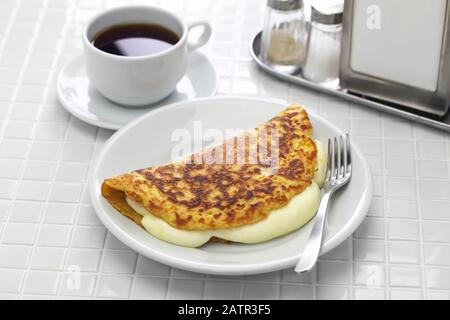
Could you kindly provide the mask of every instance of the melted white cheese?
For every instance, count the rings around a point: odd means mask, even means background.
[[[326,156],[321,144],[317,141],[318,155],[318,170],[311,185],[301,193],[293,197],[286,206],[272,211],[265,219],[255,223],[238,227],[225,229],[201,231],[193,230],[182,230],[173,227],[162,219],[153,215],[148,211],[139,203],[127,197],[126,201],[137,213],[143,216],[142,223],[144,227],[147,231],[158,239],[178,245],[190,247],[197,247],[202,245],[214,236],[235,242],[246,243],[257,243],[262,242],[285,235],[299,228],[308,222],[316,213],[320,200],[321,195],[319,187],[322,184],[325,177],[326,165]]]

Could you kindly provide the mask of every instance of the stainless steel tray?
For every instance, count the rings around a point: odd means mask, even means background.
[[[334,96],[350,101],[358,103],[372,108],[396,115],[434,127],[450,132],[450,114],[448,114],[443,118],[437,118],[431,115],[415,111],[406,107],[390,104],[389,102],[371,99],[370,98],[351,93],[344,89],[331,89],[302,78],[301,75],[292,75],[280,72],[263,63],[259,56],[260,50],[261,31],[252,40],[250,47],[250,54],[255,61],[263,70],[276,77],[289,82],[309,88]]]

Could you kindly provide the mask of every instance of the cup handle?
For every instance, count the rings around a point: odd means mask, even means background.
[[[201,47],[206,44],[209,40],[211,36],[212,30],[211,26],[208,21],[200,20],[202,21],[198,21],[192,22],[187,24],[188,30],[188,34],[193,29],[197,27],[203,27],[203,31],[199,38],[195,41],[193,42],[189,42],[188,40],[188,51],[190,52],[195,50]]]

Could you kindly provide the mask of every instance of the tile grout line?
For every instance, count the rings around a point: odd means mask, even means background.
[[[353,236],[354,232],[349,236],[350,242],[352,258],[351,260],[350,277],[350,284],[348,289],[349,293],[347,300],[353,298],[354,294],[354,278],[355,272],[354,245],[354,238]],[[353,104],[349,103],[348,102],[349,114],[349,128],[348,133],[352,139],[353,133],[353,121],[352,123],[353,117]]]
[[[239,300],[244,300],[244,296],[245,284],[247,281],[243,278],[239,280]]]
[[[312,272],[312,279],[311,283],[313,294],[313,300],[318,300],[318,290],[319,276],[318,267],[319,261],[317,261],[316,266],[309,272]],[[301,275],[296,275],[299,276]]]
[[[275,285],[276,295],[275,301],[276,300],[280,300],[281,298],[281,285],[282,275],[282,271],[279,271],[279,281],[273,285]]]
[[[6,114],[4,118],[5,125],[0,126],[0,142],[4,142],[6,140],[4,136],[6,131],[7,124],[6,123],[9,119],[12,113],[18,90],[20,84],[20,80],[18,78],[11,101],[8,102],[8,106]],[[3,237],[6,232],[6,228],[9,222],[12,210],[14,203],[15,196],[18,192],[19,182],[21,182],[16,179],[12,179],[15,181],[14,188],[13,192],[10,199],[6,199],[8,202],[7,212],[6,219],[4,222],[4,227],[0,229],[0,243],[2,243]],[[9,37],[9,33],[11,29],[16,17],[20,7],[22,0],[19,0],[16,5],[9,21],[8,26],[5,31],[5,36],[2,43],[0,43],[0,57],[2,57],[4,52],[4,46],[6,42]],[[25,165],[26,159],[22,159],[20,159],[24,161],[24,164],[20,171],[20,176],[22,176],[25,170]],[[19,73],[25,73],[21,68]],[[25,154],[25,158],[28,156]],[[29,150],[26,151],[29,152]]]
[[[413,124],[413,137],[415,142],[413,146],[414,158],[414,166],[416,178],[415,183],[415,189],[417,194],[416,198],[417,198],[418,221],[419,233],[419,239],[420,261],[419,266],[420,270],[421,280],[420,278],[421,291],[423,295],[422,298],[424,299],[426,295],[425,274],[424,258],[423,225],[421,204],[420,193],[420,187],[419,164],[418,156],[417,137],[417,126]]]
[[[244,283],[252,284],[275,285],[284,285],[298,287],[307,287],[312,289],[313,287],[312,283],[289,281],[278,281],[274,282],[269,280],[248,280]],[[343,288],[348,289],[349,285],[346,283],[325,283],[321,284],[318,284],[318,287],[328,287]],[[393,286],[393,288],[400,289],[422,292],[422,289],[420,287],[404,285],[400,285],[396,286]],[[217,282],[221,282],[239,284],[241,283],[241,280],[229,280],[221,278],[215,278],[207,280],[213,283]],[[203,281],[207,279],[202,278],[188,277],[179,276],[175,276],[172,278],[176,280],[189,281]],[[119,278],[129,278],[132,274],[122,273],[100,273],[100,275],[109,276],[115,276]],[[156,279],[160,279],[167,280],[169,276],[146,275],[138,275],[143,278]],[[83,273],[83,274],[95,276],[98,272],[91,271],[88,271]],[[367,286],[362,284],[358,284],[353,286],[356,288],[367,289]],[[436,289],[436,288],[432,291],[448,291],[448,289]],[[41,271],[50,271],[47,269],[35,269]],[[49,295],[46,293],[42,293],[42,295]]]
[[[410,292],[415,292],[419,293],[423,292],[419,288],[415,287],[401,287],[399,286],[394,288],[401,291]],[[348,288],[346,284],[326,284],[318,286],[325,288]],[[48,297],[51,299],[55,297],[45,293],[34,293],[26,296],[31,296]],[[79,298],[87,301],[90,297],[73,295],[69,295],[64,298]],[[448,294],[448,290],[444,289],[433,289],[430,291],[437,293]],[[286,285],[292,285],[300,287],[310,287],[306,284],[292,283],[286,283]],[[108,299],[117,300],[126,300],[126,298],[108,297]],[[146,276],[146,278],[150,278],[161,279],[159,277]],[[361,285],[358,285],[357,288],[364,289],[365,287]],[[7,292],[6,295],[10,295],[14,296],[14,293]],[[263,284],[269,284],[273,285],[275,283],[267,282],[269,283],[261,283]],[[260,283],[262,282],[253,282],[256,283]],[[97,299],[103,299],[102,297]],[[187,281],[191,279],[186,279]],[[186,280],[182,279],[180,280]]]
[[[368,260],[356,260],[355,263],[358,264],[370,264],[378,266],[384,266],[385,262],[380,261]],[[320,260],[320,262],[328,263],[347,264],[352,263],[352,260],[330,260]],[[261,280],[241,280],[247,283],[253,282],[270,283],[276,284],[279,283],[291,283],[288,281],[273,281],[273,282]],[[212,277],[207,280],[218,280],[226,282],[237,282],[242,281],[239,279],[235,279],[231,277],[230,279],[216,278]],[[450,265],[429,264],[428,266],[442,269],[450,271]],[[390,266],[397,267],[406,267],[412,265],[408,261],[403,263],[391,263]],[[116,273],[110,272],[84,271],[83,274],[93,274],[98,273],[102,275],[111,275]],[[100,249],[96,248],[74,248],[74,249],[86,252],[93,252],[100,251]],[[176,279],[186,279],[199,280],[202,278],[185,276],[180,276],[174,275],[173,278]],[[107,249],[108,252],[118,252],[133,253],[132,249],[128,250],[121,250]],[[26,267],[21,268],[19,267],[2,267],[2,269],[19,270],[25,270]],[[28,248],[32,245],[19,245],[13,244],[11,245],[7,244],[6,246]],[[168,278],[170,276],[156,276],[145,274],[137,274],[137,276],[144,276]],[[58,246],[40,246],[43,248],[64,249],[64,247]],[[131,276],[131,273],[117,273],[117,275],[122,275]],[[37,268],[32,270],[46,271],[46,269]],[[317,282],[317,286],[321,286],[322,284],[318,283]],[[325,285],[335,285],[333,284],[324,284]],[[302,283],[300,282],[291,282],[294,283]],[[281,270],[289,270],[289,268]],[[311,287],[314,284],[310,283]]]
[[[96,277],[94,283],[93,294],[92,292],[91,298],[94,299],[98,299],[98,290],[100,279],[100,277],[105,275],[101,270],[102,270],[104,262],[105,257],[105,253],[107,250],[106,246],[109,232],[106,228],[105,236],[104,234],[103,244],[101,248],[100,249],[101,252],[97,271],[93,273],[97,276]],[[105,273],[110,276],[113,275],[117,276],[119,274],[111,273],[112,274]],[[127,274],[126,274],[122,276],[131,276]]]
[[[95,272],[96,277],[94,283],[93,294],[92,292],[91,298],[96,299],[97,297],[97,293],[101,276],[103,275],[101,272],[103,265],[105,257],[105,254],[106,248],[105,248],[109,231],[107,229],[103,240],[103,245],[101,249],[100,258],[97,272]]]
[[[5,38],[4,36],[0,42],[0,55],[4,54],[6,43],[7,41],[10,36],[10,32],[15,21],[15,18],[21,6],[22,0],[18,0],[15,4],[14,10],[9,18],[9,22],[8,22],[7,26],[3,32],[4,32]]]
[[[207,282],[209,279],[208,280],[208,275],[205,275],[203,279],[202,288],[202,293],[201,297],[203,297],[200,299],[205,300],[206,298],[206,286]]]
[[[132,281],[130,287],[129,299],[132,299],[135,288],[137,275],[136,274],[137,272],[138,262],[141,256],[140,254],[134,251],[132,251],[136,253],[136,260],[134,264],[134,267],[132,275]]]
[[[386,137],[386,132],[385,124],[386,118],[383,113],[381,116],[381,153],[382,164],[383,190],[383,201],[383,206],[384,234],[385,232],[384,238],[385,260],[384,264],[385,268],[384,280],[385,282],[385,299],[391,299],[390,284],[390,274],[389,253],[390,249],[389,226],[389,219],[388,215],[389,209],[389,203],[387,173],[387,166],[386,145],[385,141]]]
[[[173,267],[170,267],[169,272],[169,274],[168,278],[166,291],[165,296],[165,300],[169,299],[170,295],[169,289],[170,290],[173,277]],[[205,285],[206,284],[202,285],[205,286]],[[203,295],[203,292],[202,293]]]

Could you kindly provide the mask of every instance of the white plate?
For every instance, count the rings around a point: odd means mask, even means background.
[[[153,104],[139,108],[128,108],[115,103],[105,98],[94,88],[90,84],[86,73],[83,55],[78,56],[72,60],[60,71],[57,82],[57,92],[58,98],[64,108],[73,115],[81,120],[98,127],[116,130],[121,128],[125,125],[149,111],[168,104],[197,98],[213,96],[217,90],[218,80],[214,67],[207,57],[198,52],[193,52],[189,54],[188,63],[188,68],[186,74],[177,85],[176,90],[168,97],[163,100]]]
[[[234,275],[254,274],[268,272],[293,266],[299,258],[306,242],[312,226],[311,222],[295,232],[283,237],[256,245],[211,243],[199,248],[189,248],[173,245],[156,239],[136,224],[116,211],[100,194],[101,183],[106,178],[136,169],[169,162],[171,149],[178,141],[171,141],[171,133],[178,128],[186,128],[192,133],[194,121],[202,121],[203,129],[216,128],[221,130],[241,128],[252,128],[268,120],[287,105],[276,102],[256,99],[225,97],[217,97],[179,103],[152,111],[118,131],[108,140],[98,156],[89,176],[90,194],[95,209],[102,222],[117,238],[136,251],[149,258],[182,269],[211,274]],[[369,206],[372,193],[371,177],[367,163],[357,146],[353,144],[352,154],[353,176],[351,182],[334,196],[329,211],[321,254],[325,253],[339,245],[355,230],[362,221]],[[344,134],[338,128],[317,115],[310,114],[314,127],[314,136],[325,144],[328,138]]]

